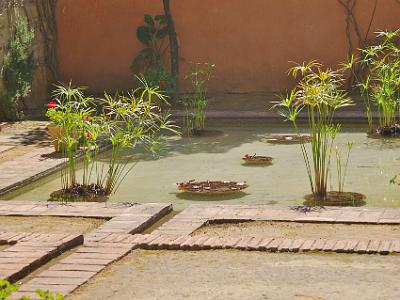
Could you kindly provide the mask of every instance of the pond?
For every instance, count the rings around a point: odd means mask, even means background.
[[[213,137],[191,138],[169,138],[169,149],[156,159],[150,155],[141,153],[135,154],[137,164],[122,184],[116,194],[111,196],[109,201],[136,202],[140,203],[153,202],[168,202],[174,205],[175,210],[180,210],[193,203],[202,203],[241,204],[302,205],[306,194],[311,193],[299,144],[286,145],[266,143],[271,134],[288,133],[292,132],[291,128],[262,122],[237,121],[211,123],[213,129],[222,130],[226,135]],[[346,154],[346,143],[349,141],[354,143],[351,155],[345,187],[345,191],[358,192],[367,195],[367,206],[380,207],[400,207],[400,186],[390,183],[390,179],[400,172],[400,140],[371,139],[366,136],[367,129],[355,125],[344,127],[337,138],[337,143]],[[243,194],[220,197],[189,197],[178,193],[176,183],[191,180],[222,180],[245,181],[250,185]],[[21,194],[12,196],[14,200],[48,200],[49,193],[60,188],[59,174],[55,174],[32,184],[22,190]],[[273,164],[265,166],[244,166],[241,159],[244,154],[254,154],[274,157]],[[332,182],[330,189],[337,191],[336,174],[332,174]]]

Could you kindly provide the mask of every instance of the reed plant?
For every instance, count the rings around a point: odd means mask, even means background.
[[[400,48],[399,44],[400,36],[400,29],[393,31],[385,31],[377,32],[377,39],[381,42],[377,45],[369,46],[361,49],[358,57],[352,56],[348,63],[343,64],[344,69],[351,70],[356,80],[356,84],[360,89],[365,100],[368,122],[371,130],[373,129],[372,112],[371,104],[375,104],[377,108],[379,119],[379,129],[389,128],[397,124],[400,107]],[[355,72],[355,70],[362,70],[362,72]]]
[[[343,87],[344,80],[342,75],[339,71],[335,71],[328,68],[324,69],[322,65],[316,61],[312,61],[299,65],[289,70],[289,74],[295,78],[300,78],[298,84],[287,97],[282,97],[280,102],[274,106],[280,114],[293,123],[295,130],[299,133],[298,127],[296,121],[298,116],[301,111],[306,110],[308,118],[308,127],[311,137],[311,155],[304,142],[300,144],[312,193],[315,199],[324,200],[327,195],[327,185],[331,167],[331,161],[335,139],[340,129],[340,124],[334,123],[334,116],[337,109],[353,104]]]
[[[208,102],[207,97],[208,88],[208,84],[212,77],[212,73],[215,66],[214,64],[206,63],[192,63],[189,71],[184,78],[190,80],[192,87],[192,93],[183,96],[182,103],[185,109],[184,126],[186,130],[189,135],[194,134],[199,131],[203,130],[205,127],[206,114],[205,110]]]
[[[338,187],[338,191],[341,193],[345,192],[344,191],[344,186],[346,178],[348,167],[348,166],[351,150],[352,152],[353,144],[351,141],[346,144],[347,152],[346,158],[343,164],[342,152],[338,146],[335,147],[336,163],[337,179]]]

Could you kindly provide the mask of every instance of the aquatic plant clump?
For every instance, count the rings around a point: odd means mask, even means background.
[[[162,146],[163,140],[162,132],[167,131],[175,133],[175,127],[169,120],[169,114],[163,114],[160,107],[154,103],[161,101],[166,102],[166,97],[160,92],[158,87],[150,87],[143,77],[137,77],[143,86],[125,95],[118,95],[112,96],[105,92],[104,99],[96,99],[86,96],[83,88],[76,88],[71,85],[59,85],[53,94],[58,104],[49,106],[47,115],[53,123],[61,129],[60,143],[66,157],[65,166],[61,174],[62,189],[53,193],[53,197],[69,199],[80,196],[84,199],[108,196],[116,192],[122,181],[133,168],[135,164],[129,165],[132,160],[132,156],[127,157],[122,154],[124,150],[132,150],[139,144],[154,153]],[[111,148],[111,153],[106,164],[99,163],[98,156],[101,149],[101,144]],[[83,158],[83,170],[81,179],[77,178],[77,159],[80,154]]]
[[[343,88],[344,79],[342,73],[329,69],[323,69],[322,65],[314,60],[306,64],[299,65],[289,70],[289,74],[296,78],[300,77],[299,82],[294,90],[286,97],[282,97],[281,101],[274,106],[277,111],[288,120],[292,122],[297,132],[298,130],[296,120],[300,111],[306,110],[308,117],[308,126],[311,138],[311,156],[303,141],[300,145],[312,193],[312,197],[318,201],[322,201],[326,200],[328,196],[328,192],[327,188],[332,166],[331,160],[334,152],[334,142],[341,128],[340,124],[334,122],[334,116],[337,109],[352,105],[352,102]],[[345,177],[339,160],[338,171],[339,192],[342,193]],[[336,156],[340,156],[339,151]],[[347,168],[348,159],[347,158],[346,167]]]
[[[195,180],[191,180],[186,182],[177,183],[178,187],[178,190],[191,193],[198,194],[206,194],[210,195],[213,194],[217,195],[218,194],[222,194],[233,193],[241,191],[247,188],[249,186],[245,182],[225,181],[204,181],[196,182]]]
[[[242,159],[245,163],[246,164],[268,164],[272,164],[273,157],[263,156],[257,155],[256,153],[253,155],[245,154],[242,158]]]
[[[212,72],[215,67],[215,64],[205,63],[192,63],[190,71],[186,74],[185,79],[187,79],[191,82],[193,89],[192,93],[184,95],[181,101],[185,109],[184,126],[187,136],[197,136],[201,134],[205,127],[206,112],[205,111],[208,102],[207,93],[207,86],[212,77]]]
[[[391,136],[400,136],[398,115],[400,111],[400,48],[399,44],[400,36],[400,29],[393,31],[386,31],[378,32],[376,37],[380,44],[370,46],[360,49],[360,53],[359,57],[352,56],[349,62],[343,65],[344,70],[350,70],[356,80],[356,86],[360,88],[361,92],[364,97],[367,116],[370,129],[372,135]],[[374,128],[372,116],[373,105],[376,105],[379,118],[378,128]],[[356,72],[356,70],[361,70],[361,72]]]

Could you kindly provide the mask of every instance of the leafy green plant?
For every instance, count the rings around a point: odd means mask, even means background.
[[[145,46],[135,57],[130,68],[134,71],[143,66],[150,67],[159,67],[163,66],[163,57],[168,49],[168,45],[165,45],[165,38],[168,34],[168,30],[166,17],[163,15],[157,15],[153,18],[151,15],[145,14],[144,19],[145,24],[137,28],[136,33],[137,39]]]
[[[84,156],[84,168],[82,184],[86,186],[88,184],[89,176],[88,170],[92,155],[91,156],[92,147],[97,148],[96,140],[93,139],[92,136],[97,136],[93,120],[95,109],[92,105],[93,98],[84,96],[84,88],[80,87],[73,87],[71,82],[66,85],[61,84],[56,86],[53,95],[57,102],[56,107],[47,109],[46,115],[54,125],[61,129],[60,143],[66,158],[65,163],[67,167],[62,172],[61,176],[63,189],[67,189],[76,185],[77,181],[76,175],[77,169],[77,159],[76,152],[80,144],[83,145]]]
[[[18,291],[19,287],[18,285],[12,284],[8,281],[4,280],[0,280],[0,300],[5,300],[15,292]],[[36,289],[36,294],[41,298],[39,299],[48,300],[64,300],[64,296],[58,293],[53,293],[49,291],[44,291],[40,289]],[[30,300],[31,298],[27,296],[23,296],[18,300]]]
[[[156,87],[149,86],[144,77],[137,77],[142,86],[125,95],[118,95],[112,96],[106,92],[103,100],[85,96],[83,88],[75,88],[70,84],[57,86],[54,92],[58,104],[47,111],[47,117],[63,130],[61,140],[66,158],[66,166],[61,175],[62,185],[61,196],[58,192],[55,196],[66,199],[70,196],[84,197],[105,196],[115,193],[122,181],[135,165],[128,166],[132,159],[124,157],[123,150],[132,150],[139,144],[146,146],[149,150],[155,152],[162,143],[163,137],[160,133],[164,131],[176,132],[175,127],[169,119],[169,114],[163,114],[159,105],[160,101],[168,104],[166,96]],[[105,171],[104,165],[99,163],[98,156],[100,143],[108,144],[112,147]],[[77,179],[77,156],[80,152],[83,157],[83,165],[82,180]]]
[[[383,31],[377,33],[377,38],[382,42],[375,46],[370,46],[360,49],[361,54],[360,57],[352,57],[348,63],[343,64],[344,68],[352,71],[357,81],[357,85],[365,97],[366,108],[369,126],[372,130],[371,102],[377,104],[379,119],[379,128],[380,130],[394,126],[398,120],[398,115],[400,108],[400,47],[398,42],[400,37],[400,29],[393,31]],[[361,67],[364,71],[364,75],[360,76],[353,70],[357,67]]]
[[[44,300],[64,300],[64,296],[63,295],[59,293],[55,293],[48,291],[46,291],[38,289],[36,292],[39,297]]]
[[[172,76],[170,72],[163,66],[157,67],[144,67],[141,73],[146,80],[148,85],[153,87],[158,86],[160,90],[168,95],[172,95],[172,94],[176,93],[176,80]],[[138,86],[141,86],[141,82],[137,79]]]
[[[184,126],[186,131],[189,135],[196,134],[196,132],[203,130],[205,126],[206,113],[205,111],[207,104],[207,86],[212,77],[212,72],[215,67],[215,64],[205,63],[192,63],[189,71],[184,78],[190,80],[193,90],[191,94],[184,95],[182,99],[182,103],[185,109]]]
[[[167,103],[167,97],[156,87],[150,87],[144,77],[137,77],[143,86],[125,95],[116,95],[114,98],[105,92],[105,97],[104,114],[110,119],[107,123],[107,138],[112,145],[112,149],[107,172],[105,177],[102,181],[107,195],[115,192],[127,174],[131,171],[134,166],[128,166],[130,159],[124,159],[122,152],[123,149],[133,149],[139,144],[143,145],[152,152],[156,152],[163,141],[163,136],[159,133],[165,130],[176,134],[175,127],[169,119],[170,114],[162,114],[161,109],[155,102],[161,101]]]
[[[176,79],[172,76],[170,71],[165,66],[164,57],[168,49],[168,43],[164,43],[168,34],[168,25],[166,16],[162,15],[157,15],[153,18],[151,15],[145,14],[144,19],[145,24],[138,27],[136,33],[137,38],[145,47],[137,53],[132,63],[131,68],[134,74],[142,74],[150,86],[158,86],[169,95],[176,92]],[[137,81],[140,87],[140,81]]]
[[[18,286],[16,285],[14,285],[9,282],[4,280],[0,280],[0,300],[3,300],[10,296],[10,295],[18,290]]]
[[[297,132],[298,130],[296,120],[301,110],[306,109],[308,114],[308,126],[311,137],[311,154],[310,156],[303,141],[301,144],[301,149],[312,193],[315,199],[324,200],[327,195],[327,186],[331,165],[331,160],[334,144],[337,134],[340,130],[340,124],[336,124],[333,118],[337,109],[353,104],[346,93],[342,88],[344,80],[342,74],[336,71],[329,69],[323,69],[321,64],[315,61],[310,61],[309,63],[296,66],[288,72],[295,78],[301,77],[296,87],[287,97],[283,97],[275,107],[280,114],[292,122]]]
[[[29,26],[27,18],[19,15],[17,15],[15,23],[15,31],[13,37],[9,43],[2,68],[2,75],[5,86],[5,92],[0,95],[0,99],[1,109],[6,119],[11,121],[20,119],[24,116],[20,109],[21,102],[31,93],[32,83],[35,68],[34,66],[32,45],[34,37],[34,31]]]

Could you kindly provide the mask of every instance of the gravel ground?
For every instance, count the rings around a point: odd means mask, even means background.
[[[192,235],[201,235],[203,234],[217,236],[262,236],[290,238],[311,239],[325,238],[326,239],[349,239],[357,237],[357,239],[398,239],[400,236],[400,225],[388,225],[344,224],[312,223],[278,222],[258,221],[241,223],[215,224],[205,226],[195,231]]]
[[[399,274],[400,256],[388,256],[337,254],[301,254],[250,252],[229,250],[192,252],[188,251],[154,251],[136,250],[98,275],[67,298],[71,300],[118,299],[251,299],[280,299],[311,300],[324,299],[335,300],[352,299],[357,300],[400,299]]]
[[[64,234],[85,233],[91,231],[105,222],[104,220],[91,218],[78,218],[56,217],[22,217],[0,216],[0,231],[17,232],[53,233],[66,233]]]

